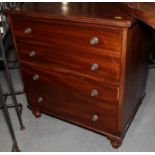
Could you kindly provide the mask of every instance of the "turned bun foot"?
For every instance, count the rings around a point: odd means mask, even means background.
[[[41,117],[41,113],[38,111],[34,111],[33,113],[36,118],[40,118]]]
[[[120,142],[111,140],[110,142],[111,142],[112,147],[116,149],[119,148],[122,143]]]
[[[120,139],[115,139],[112,137],[108,137],[107,137],[109,141],[110,139],[110,142],[112,146],[112,147],[116,149],[120,147],[122,143],[122,140]]]

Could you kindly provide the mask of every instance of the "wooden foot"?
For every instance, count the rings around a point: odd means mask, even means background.
[[[33,115],[37,118],[40,118],[41,116],[41,112],[32,108],[30,105],[27,105],[27,108],[32,111]]]
[[[36,118],[40,118],[41,117],[41,113],[38,111],[33,111],[33,113]]]
[[[112,137],[106,137],[109,139],[112,146],[112,147],[116,149],[119,148],[122,143],[122,140],[121,139],[117,139]]]
[[[119,148],[122,143],[120,142],[111,140],[110,142],[111,142],[112,147],[116,149]]]

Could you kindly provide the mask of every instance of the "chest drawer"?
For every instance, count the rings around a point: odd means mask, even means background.
[[[73,73],[82,74],[83,76],[87,76],[98,79],[102,79],[102,81],[112,83],[116,85],[119,83],[120,73],[120,55],[114,52],[103,50],[98,53],[92,50],[86,51],[88,50],[84,50],[73,48],[68,48],[65,46],[61,47],[51,46],[45,46],[36,44],[32,44],[20,41],[19,43],[18,41],[18,52],[20,57],[22,61],[39,66],[40,66],[51,69],[56,67],[57,66],[65,69],[68,70]]]
[[[61,81],[59,76],[55,74],[51,75],[48,73],[43,73],[43,72],[31,67],[33,70],[29,70],[27,66],[23,65],[22,68],[22,72],[25,84],[27,80],[32,87],[25,87],[29,101],[30,101],[31,105],[35,107],[44,112],[44,111],[48,113],[68,120],[72,122],[76,122],[78,124],[84,124],[89,127],[104,131],[109,131],[114,132],[116,129],[116,122],[117,104],[117,100],[114,96],[114,91],[112,88],[104,87],[102,89],[96,86],[98,92],[97,96],[92,96],[89,90],[90,87],[94,89],[93,84],[88,84],[85,80],[85,85],[88,89],[82,90],[83,87],[77,78],[76,81],[77,85],[70,79],[71,86],[68,82],[64,82],[66,79],[65,75],[61,75]],[[34,73],[40,75],[37,80],[33,80]],[[80,90],[75,87],[82,87]]]
[[[26,75],[29,75],[29,79],[31,79],[33,83],[37,83],[36,87],[37,86],[39,86],[42,79],[45,81],[51,82],[54,87],[57,88],[63,87],[68,89],[72,91],[73,93],[78,94],[95,101],[97,100],[109,102],[107,103],[112,104],[117,103],[119,96],[118,97],[119,88],[101,83],[102,82],[92,80],[87,78],[82,78],[78,76],[74,76],[68,73],[59,71],[59,70],[48,71],[43,69],[44,68],[37,69],[36,67],[32,66],[22,63],[21,68],[23,73],[26,73]],[[94,92],[96,92],[94,95],[93,90],[97,90]]]
[[[74,25],[64,24],[63,22],[59,24],[53,21],[53,23],[48,21],[42,21],[30,19],[28,19],[25,17],[19,18],[21,17],[14,17],[13,20],[13,26],[15,34],[16,39],[20,39],[29,40],[47,43],[49,44],[53,44],[59,46],[66,45],[74,47],[78,47],[89,50],[90,49],[96,50],[97,49],[103,49],[111,51],[119,52],[120,53],[121,52],[122,36],[121,32],[119,31],[95,28]]]

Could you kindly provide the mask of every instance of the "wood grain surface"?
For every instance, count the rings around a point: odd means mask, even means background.
[[[24,88],[27,95],[29,106],[36,117],[40,117],[42,112],[94,131],[104,135],[110,140],[113,147],[118,148],[121,144],[127,130],[133,119],[144,96],[147,76],[147,60],[151,43],[150,39],[151,33],[151,28],[143,23],[139,21],[121,7],[127,4],[117,3],[25,3],[19,8],[15,8],[7,13],[13,34],[14,40],[16,47],[22,75],[24,82]]]

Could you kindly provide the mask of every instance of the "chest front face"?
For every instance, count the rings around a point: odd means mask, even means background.
[[[38,107],[42,110],[51,109],[50,113],[68,120],[82,124],[102,131],[106,131],[116,132],[116,124],[117,108],[119,96],[118,92],[120,80],[120,66],[122,42],[122,34],[120,30],[115,30],[111,29],[91,27],[82,25],[77,26],[73,24],[68,24],[61,22],[59,24],[49,21],[37,21],[32,19],[22,18],[15,18],[13,20],[13,27],[16,40],[23,78],[26,84],[25,85],[26,92],[32,106]],[[94,122],[92,118],[96,115],[99,120]],[[39,97],[43,98],[42,103],[38,103]],[[34,86],[29,89],[29,84]]]

